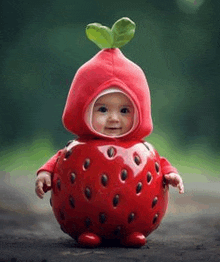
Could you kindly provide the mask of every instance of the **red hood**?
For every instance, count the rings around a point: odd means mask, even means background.
[[[125,57],[120,50],[116,48],[117,49],[104,49],[99,52],[91,59],[79,68],[74,78],[70,88],[63,114],[63,124],[68,130],[82,138],[85,137],[103,137],[99,134],[93,133],[88,126],[85,120],[85,114],[87,109],[90,104],[102,91],[111,87],[117,87],[127,94],[132,99],[136,106],[138,113],[138,125],[133,131],[124,136],[116,139],[124,140],[127,139],[138,140],[148,135],[152,132],[153,127],[151,115],[151,105],[149,87],[145,75],[140,67]],[[116,138],[110,137],[108,139],[114,139]]]

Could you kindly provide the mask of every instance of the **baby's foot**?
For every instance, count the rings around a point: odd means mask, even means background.
[[[131,234],[126,237],[121,241],[123,245],[127,246],[136,247],[140,247],[145,245],[146,243],[146,239],[144,235],[138,232],[135,232]]]
[[[89,233],[84,233],[80,235],[78,239],[78,243],[83,246],[92,247],[96,247],[100,245],[101,243],[101,241],[100,237],[93,233],[91,233],[87,232]]]
[[[167,174],[164,176],[165,178],[168,182],[168,183],[174,187],[177,187],[179,189],[179,193],[182,194],[184,193],[184,187],[182,179],[179,174],[174,173],[171,173]]]

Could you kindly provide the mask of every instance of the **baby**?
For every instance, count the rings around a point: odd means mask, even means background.
[[[115,23],[111,29],[96,23],[88,26],[87,36],[100,47],[104,47],[95,56],[79,68],[72,82],[67,99],[62,118],[65,128],[79,137],[59,151],[38,170],[35,189],[38,197],[43,198],[45,192],[52,188],[51,203],[54,213],[62,230],[82,245],[93,247],[99,245],[103,239],[119,239],[124,246],[145,246],[147,236],[158,227],[165,213],[168,202],[168,184],[178,188],[180,194],[184,193],[183,182],[177,170],[148,143],[144,139],[153,131],[153,124],[151,114],[151,103],[149,87],[143,70],[137,65],[125,57],[118,47],[133,37],[134,22],[127,18],[122,18]]]
[[[96,101],[92,109],[92,113],[91,120],[92,120],[91,127],[97,132],[102,134],[106,136],[117,137],[121,136],[131,131],[134,126],[135,122],[135,116],[136,114],[134,106],[130,99],[122,92],[114,88],[109,89],[107,94],[101,95]],[[38,173],[36,184],[36,193],[39,198],[43,198],[44,194],[44,188],[50,189],[51,185],[51,173],[44,171]],[[184,188],[182,179],[179,174],[173,173],[163,175],[170,185],[178,188],[180,194],[184,193]]]

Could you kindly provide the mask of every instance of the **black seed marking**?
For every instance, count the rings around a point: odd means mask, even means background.
[[[153,222],[154,225],[157,221],[158,219],[158,215],[157,213],[154,217]]]
[[[140,165],[141,161],[139,156],[136,155],[134,158],[135,163],[138,165]]]
[[[88,169],[88,168],[90,164],[90,159],[87,158],[84,163],[84,169]]]
[[[126,169],[123,169],[121,173],[121,178],[124,182],[127,178],[128,174]]]
[[[67,142],[66,147],[67,147],[74,141],[72,140],[71,140]]]
[[[91,199],[91,190],[87,187],[85,190],[85,194],[87,198],[87,199]]]
[[[60,218],[61,220],[65,220],[65,217],[63,212],[61,210],[60,213]]]
[[[121,231],[121,227],[119,226],[115,229],[114,233],[116,236],[120,235]]]
[[[61,182],[59,178],[57,181],[57,187],[60,192],[61,189]]]
[[[163,180],[162,185],[165,190],[167,183],[167,182],[165,178],[163,178]]]
[[[150,152],[150,149],[147,144],[144,143],[144,145]]]
[[[60,227],[63,232],[66,233],[67,233],[63,225],[60,226]]]
[[[72,196],[70,196],[69,199],[69,203],[72,208],[75,208],[75,202]]]
[[[119,195],[116,195],[113,199],[113,206],[116,207],[118,205],[119,201]]]
[[[67,151],[64,158],[67,159],[69,158],[72,153],[72,150],[68,150],[70,151]]]
[[[131,213],[128,217],[128,223],[131,223],[135,218],[135,214],[133,213]]]
[[[107,219],[105,213],[100,213],[99,218],[99,220],[101,224],[105,223]]]
[[[89,228],[91,224],[91,222],[90,218],[86,218],[86,219],[85,223],[87,228]]]
[[[155,165],[155,169],[158,174],[159,172],[160,168],[158,163],[156,161]]]
[[[76,177],[75,173],[71,173],[70,176],[70,180],[72,184],[75,182]]]
[[[147,175],[147,181],[149,184],[152,178],[152,176],[150,172],[148,172]]]
[[[50,197],[50,204],[52,208],[52,199]]]
[[[103,186],[107,186],[108,180],[108,179],[107,175],[103,174],[101,178],[101,182]]]
[[[107,151],[107,153],[110,158],[113,157],[114,157],[115,153],[116,153],[114,148],[112,147],[110,147]]]
[[[158,199],[159,198],[155,197],[152,202],[152,207],[153,209],[156,205],[158,201]]]
[[[141,192],[140,191],[142,190],[142,183],[140,182],[137,184],[136,191],[137,194]]]

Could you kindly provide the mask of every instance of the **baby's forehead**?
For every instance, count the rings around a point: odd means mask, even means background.
[[[101,96],[96,100],[95,105],[100,104],[124,104],[122,105],[126,104],[130,106],[132,105],[132,103],[130,99],[124,94],[122,93],[117,92],[113,93],[105,94]]]

